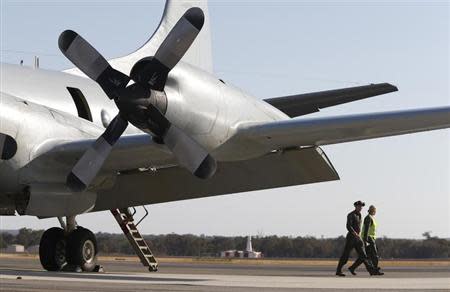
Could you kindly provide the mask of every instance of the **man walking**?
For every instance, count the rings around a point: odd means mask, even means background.
[[[343,266],[347,263],[351,250],[353,249],[357,250],[358,258],[364,264],[368,272],[372,275],[376,274],[376,272],[371,264],[368,260],[364,248],[364,244],[360,236],[361,226],[361,211],[365,204],[363,201],[358,201],[354,203],[355,209],[347,215],[347,220],[346,227],[348,231],[345,245],[344,250],[338,264],[336,271],[336,275],[344,277],[345,275],[342,271]]]
[[[368,213],[364,220],[362,232],[361,237],[364,243],[366,253],[377,275],[384,275],[384,273],[380,271],[380,267],[378,265],[379,259],[376,244],[376,230],[377,224],[374,217],[376,213],[376,208],[372,204],[369,208]],[[356,275],[355,271],[358,266],[363,262],[359,257],[355,263],[348,270],[354,275]]]

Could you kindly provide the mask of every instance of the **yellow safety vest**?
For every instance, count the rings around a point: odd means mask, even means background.
[[[377,223],[374,217],[370,215],[367,215],[371,217],[372,223],[369,227],[368,232],[368,237],[370,237],[374,239],[376,239],[376,231]],[[362,238],[366,237],[364,233],[365,229],[363,225],[362,232]]]

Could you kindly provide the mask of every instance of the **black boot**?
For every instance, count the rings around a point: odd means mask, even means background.
[[[348,269],[352,275],[356,276],[358,274],[355,272],[355,268],[351,266],[351,267],[348,268]]]
[[[374,275],[379,275],[380,276],[384,275],[384,272],[381,271],[380,268],[377,268],[374,273]]]
[[[345,275],[342,271],[338,271],[337,270],[336,275],[341,277],[345,277]]]

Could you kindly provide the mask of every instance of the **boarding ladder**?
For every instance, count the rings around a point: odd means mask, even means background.
[[[158,265],[157,261],[154,256],[150,249],[145,240],[137,229],[137,225],[148,215],[148,211],[144,208],[147,214],[135,225],[133,216],[135,215],[136,211],[133,207],[133,212],[128,208],[122,208],[120,209],[114,209],[110,210],[116,220],[139,258],[141,262],[144,266],[148,267],[149,271],[157,271]]]

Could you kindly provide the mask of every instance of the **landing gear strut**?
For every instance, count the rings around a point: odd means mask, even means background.
[[[51,271],[62,271],[60,270],[75,271],[80,270],[90,272],[100,269],[97,263],[97,242],[95,236],[91,231],[80,226],[76,226],[75,216],[67,217],[65,222],[59,217],[62,228],[54,227],[47,230],[43,234],[40,242],[39,253],[40,261],[44,269]]]

